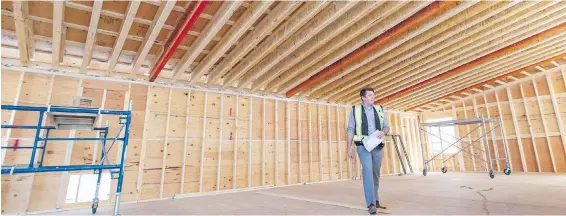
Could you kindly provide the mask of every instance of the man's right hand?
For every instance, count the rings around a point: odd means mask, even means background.
[[[353,151],[351,146],[350,148],[349,146],[348,151],[348,157],[351,159],[355,158],[354,157]]]

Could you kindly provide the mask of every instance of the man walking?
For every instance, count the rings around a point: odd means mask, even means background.
[[[359,93],[363,104],[354,106],[349,121],[347,131],[347,147],[349,159],[354,157],[353,148],[354,143],[357,147],[357,153],[360,159],[362,165],[363,185],[365,196],[365,200],[370,214],[375,214],[378,208],[386,209],[380,205],[378,195],[380,171],[382,156],[382,149],[385,143],[381,143],[369,153],[363,145],[362,140],[377,131],[377,139],[383,139],[390,131],[385,114],[381,106],[374,105],[375,96],[373,88],[364,88]]]

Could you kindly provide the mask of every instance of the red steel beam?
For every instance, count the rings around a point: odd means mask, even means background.
[[[194,11],[190,17],[188,13],[185,14],[182,22],[179,22],[180,26],[178,25],[175,29],[172,35],[175,35],[169,39],[165,45],[166,49],[161,55],[153,68],[150,73],[149,80],[150,82],[154,82],[159,75],[161,71],[165,65],[172,56],[180,44],[187,35],[189,30],[194,24],[208,3],[208,0],[203,0],[205,1],[198,2],[196,7]],[[190,11],[188,7],[186,11]]]
[[[285,96],[291,97],[303,90],[311,87],[319,83],[328,77],[338,72],[347,66],[364,57],[382,46],[406,33],[423,22],[433,17],[446,11],[459,2],[455,1],[438,1],[431,4],[389,30],[370,41],[338,61],[327,67],[323,70],[312,76],[307,80],[287,92]]]
[[[479,58],[472,61],[431,78],[420,82],[414,85],[397,92],[393,94],[380,99],[375,102],[377,104],[382,104],[390,101],[396,98],[404,96],[408,94],[417,89],[422,88],[426,85],[439,81],[443,80],[449,77],[466,71],[474,67],[491,60],[515,51],[537,42],[538,41],[566,30],[566,23],[563,23],[557,26],[513,44]]]
[[[470,91],[475,88],[481,88],[485,85],[488,84],[493,83],[498,80],[505,78],[509,76],[517,76],[521,75],[521,72],[528,70],[532,70],[536,68],[537,66],[550,64],[554,61],[566,58],[566,53],[562,54],[546,60],[532,64],[523,68],[507,73],[491,79],[474,85],[470,87],[468,87],[458,91],[424,103],[418,105],[410,108],[405,111],[409,111],[414,110],[423,106],[443,99],[451,96],[465,92]]]

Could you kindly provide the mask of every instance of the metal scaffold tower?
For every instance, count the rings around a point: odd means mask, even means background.
[[[489,143],[488,135],[498,128],[499,128],[503,135],[503,128],[501,126],[504,122],[500,119],[492,119],[481,117],[480,118],[453,120],[428,123],[420,123],[420,129],[431,136],[440,140],[441,151],[427,160],[427,149],[423,141],[423,137],[421,135],[421,142],[423,162],[423,175],[426,176],[428,170],[426,165],[436,160],[441,160],[443,165],[441,169],[443,173],[447,173],[446,161],[447,161],[462,152],[467,153],[477,160],[483,161],[488,169],[489,175],[492,179],[496,176],[493,167],[493,160],[504,160],[506,165],[504,172],[507,176],[511,174],[511,167],[509,160],[507,142],[503,136],[501,138],[503,145],[503,150],[505,157],[499,158],[497,151],[491,151]],[[452,138],[457,139],[454,143],[443,139],[441,127],[458,126],[461,125],[472,125],[476,127],[459,138],[449,135]],[[479,131],[479,135],[476,139],[469,141],[464,141],[465,137],[473,133],[475,131]],[[446,158],[445,157],[445,152],[453,146],[459,149],[457,152]],[[481,154],[475,155],[465,149],[469,147],[482,153]],[[430,131],[436,128],[438,131],[438,136]],[[480,142],[480,148],[473,146],[475,142]],[[441,159],[436,159],[439,155]],[[449,144],[445,147],[444,143]],[[456,145],[461,142],[460,146]]]
[[[96,188],[92,206],[92,212],[95,213],[98,206],[98,194],[103,170],[109,170],[112,179],[117,179],[116,197],[114,209],[114,215],[118,215],[120,203],[120,198],[124,176],[124,169],[127,150],[131,117],[132,101],[130,101],[129,110],[103,110],[99,108],[75,107],[54,106],[50,105],[46,107],[1,105],[1,109],[6,110],[30,112],[39,112],[39,117],[36,125],[1,125],[1,128],[12,129],[35,130],[35,136],[33,139],[33,146],[2,146],[2,164],[1,173],[10,175],[21,173],[54,172],[79,171],[92,170],[94,174],[98,174]],[[66,165],[44,166],[44,157],[48,141],[100,141],[102,146],[100,160],[98,164],[86,165]],[[31,149],[29,164],[4,165],[5,153],[7,149]],[[113,139],[108,137],[109,128],[108,124],[104,127],[94,127],[97,120],[102,115],[119,115],[119,120],[120,130]],[[48,137],[51,130],[90,130],[99,132],[99,137]],[[108,154],[116,142],[121,142],[123,143],[118,162],[112,164],[109,159]],[[44,120],[45,114],[53,122],[53,126],[44,126]],[[46,136],[41,138],[42,130]],[[112,141],[112,143],[108,146],[106,141]],[[119,136],[123,133],[123,137]]]

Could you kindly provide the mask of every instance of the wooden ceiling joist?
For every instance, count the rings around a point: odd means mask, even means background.
[[[224,59],[207,77],[207,84],[210,85],[216,83],[220,79],[225,76],[227,72],[256,46],[261,41],[268,35],[270,34],[272,30],[282,22],[296,9],[302,4],[298,2],[283,1],[279,3],[256,27],[251,33],[246,36],[241,40],[242,42],[231,52]]]
[[[140,4],[139,0],[130,2],[127,10],[125,19],[123,19],[120,32],[114,44],[111,54],[106,72],[107,76],[111,74],[114,70],[120,54],[128,36],[129,32],[137,13]]]
[[[535,62],[544,60],[545,59],[561,53],[566,53],[566,42],[562,42],[561,45],[553,44],[539,45],[542,46],[546,46],[542,49],[535,49],[521,52],[517,52],[501,61],[495,62],[488,67],[484,67],[483,72],[471,71],[461,75],[452,77],[448,80],[444,80],[442,84],[435,84],[434,87],[429,86],[412,94],[397,99],[388,105],[399,107],[407,108],[435,98],[460,87],[464,86],[472,80],[476,82],[489,79],[500,75],[506,71],[513,71],[519,69]],[[550,52],[546,51],[551,47],[556,47],[556,49]],[[508,83],[497,80],[502,86],[506,85]],[[502,71],[497,73],[486,73],[489,71],[495,71],[493,70]],[[532,56],[540,56],[533,59]]]
[[[149,77],[149,82],[153,82],[159,75],[161,71],[177,49],[177,48],[181,43],[186,36],[188,31],[194,24],[208,3],[208,0],[204,0],[197,3],[193,9],[190,15],[187,12],[182,19],[182,21],[178,22],[178,26],[175,31],[173,31],[172,37],[168,40],[164,50],[154,65],[150,72]]]
[[[221,7],[210,21],[203,30],[203,32],[191,46],[189,50],[185,53],[181,60],[175,67],[173,76],[173,80],[175,80],[186,71],[189,67],[195,60],[201,52],[209,43],[216,35],[232,15],[234,11],[238,9],[242,2],[240,1],[229,1],[223,3]],[[194,83],[195,80],[199,79],[201,74],[191,73],[190,83]]]
[[[101,13],[103,1],[101,0],[96,0],[98,1],[94,1],[93,8],[93,10],[91,14],[90,22],[87,34],[87,38],[85,43],[84,56],[81,66],[81,73],[85,73],[89,66],[92,58],[93,49],[96,37],[100,14]]]
[[[20,59],[21,63],[25,65],[29,63],[32,57],[33,53],[33,33],[32,24],[30,27],[31,21],[29,18],[29,11],[28,2],[24,1],[13,1],[14,16],[15,26],[17,36],[19,52]]]
[[[52,29],[53,27],[52,34],[52,69],[57,70],[61,61],[62,57],[64,43],[62,35],[63,33],[63,25],[65,2],[63,1],[53,1],[53,18]]]
[[[327,47],[321,48],[291,68],[269,83],[266,92],[271,92],[276,89],[278,94],[282,94],[304,81],[318,72],[352,52],[359,47],[393,27],[428,5],[431,2],[421,1],[415,2],[388,2],[372,12],[366,17],[362,19],[355,25],[349,28],[344,32],[329,42]]]
[[[431,53],[428,57],[409,67],[399,71],[396,69],[396,75],[387,77],[383,79],[370,81],[373,85],[378,86],[378,90],[384,91],[394,89],[391,85],[395,84],[400,87],[409,85],[408,82],[427,76],[433,76],[432,72],[439,73],[448,69],[441,69],[453,67],[449,65],[457,66],[463,64],[470,58],[478,58],[482,53],[495,51],[497,46],[503,48],[502,44],[512,44],[532,35],[532,31],[541,31],[556,23],[563,15],[559,11],[563,9],[565,5],[555,5],[558,7],[549,7],[538,13],[529,9],[528,13],[536,13],[536,19],[529,20],[527,14],[518,14],[501,21],[506,25],[495,25],[498,27],[483,30],[482,32],[474,35],[470,38],[461,41],[447,49],[437,52]],[[513,32],[528,36],[518,36],[511,40],[507,35]],[[527,20],[517,20],[512,18],[523,17]],[[409,76],[409,71],[418,75]],[[345,99],[337,96],[336,100],[343,100]],[[537,4],[538,9],[546,8]],[[402,80],[402,83],[396,82],[392,80]],[[347,97],[344,92],[343,97]],[[457,56],[459,58],[451,58]],[[472,44],[472,46],[467,45]]]
[[[265,57],[240,78],[240,81],[238,85],[238,89],[242,89],[251,83],[260,75],[264,74],[276,64],[293,52],[333,22],[357,4],[357,2],[351,1],[344,1],[342,2],[336,2],[335,4],[328,6],[302,27],[287,40],[280,45],[272,52]],[[263,85],[265,81],[261,82],[262,83],[255,81],[252,90],[257,90],[257,85]]]
[[[252,91],[255,91],[267,86],[266,85],[282,73],[297,64],[301,60],[325,45],[332,39],[332,40],[337,36],[353,25],[358,24],[361,19],[378,7],[384,4],[384,2],[379,1],[377,2],[360,2],[356,7],[352,9],[335,22],[316,35],[295,51],[294,50],[293,55],[289,55],[255,80],[252,87]],[[334,43],[329,45],[335,45]]]
[[[481,48],[486,49],[482,45],[490,40],[501,36],[518,28],[519,26],[503,28],[518,21],[520,17],[527,17],[522,11],[530,11],[526,9],[535,3],[526,3],[515,6],[503,11],[499,16],[494,16],[470,27],[459,33],[441,41],[438,45],[430,48],[420,54],[415,58],[409,58],[401,62],[394,61],[386,64],[382,67],[378,67],[374,71],[379,74],[366,81],[371,86],[376,86],[381,89],[390,89],[392,84],[397,84],[396,80],[402,80],[411,78],[410,76],[413,72],[418,75],[424,75],[421,71],[429,72],[436,67],[446,65],[447,60],[459,60],[453,56],[465,55],[472,56],[471,53],[478,52]],[[347,97],[351,97],[352,91],[335,91],[339,93],[332,93],[326,96],[332,100],[346,100]],[[491,41],[491,44],[498,45],[497,41]],[[532,8],[529,9],[536,11]]]
[[[456,5],[455,1],[450,1],[448,2],[437,2],[433,3],[407,20],[398,25],[361,47],[357,49],[344,58],[328,67],[328,68],[318,73],[292,89],[286,93],[286,97],[291,97],[303,90],[320,82],[327,77],[338,72],[345,67],[358,61],[371,53],[390,41],[404,34],[421,23],[437,15],[442,13]]]
[[[386,78],[391,76],[390,71],[398,70],[407,65],[418,60],[413,56],[423,56],[438,52],[438,51],[461,38],[468,34],[478,31],[488,22],[490,17],[492,17],[496,14],[511,8],[518,9],[513,6],[517,3],[506,2],[495,5],[491,2],[481,2],[462,12],[464,14],[453,17],[421,35],[397,48],[390,51],[372,62],[357,69],[353,72],[342,77],[332,85],[328,85],[330,82],[323,82],[320,86],[312,89],[317,91],[308,96],[312,98],[329,98],[340,93],[340,91],[350,89],[354,86],[358,85],[362,82],[367,83],[368,79],[372,81]],[[340,86],[339,90],[332,90],[331,86]],[[450,29],[450,31],[445,30]]]
[[[432,86],[428,86],[406,97],[396,99],[392,104],[397,104],[397,106],[411,107],[422,102],[436,98],[439,96],[452,91],[451,89],[456,89],[460,86],[466,86],[466,83],[470,83],[470,80],[487,80],[503,73],[486,73],[486,71],[492,71],[496,70],[504,72],[517,70],[532,63],[561,53],[562,52],[566,52],[566,42],[562,41],[561,45],[553,43],[538,45],[535,49],[524,51],[520,51],[493,63],[485,65],[479,68],[485,72],[480,72],[476,69],[457,76],[451,77],[450,80],[444,80],[443,84],[438,84],[433,87]],[[508,84],[499,79],[494,82],[502,85]],[[550,52],[546,51],[555,46],[557,49]],[[534,59],[530,56],[541,56]]]
[[[154,42],[162,28],[165,22],[172,10],[176,2],[170,1],[161,2],[160,6],[146,34],[145,39],[142,44],[139,48],[138,53],[134,58],[132,64],[132,69],[130,73],[132,75],[136,74],[138,70],[146,59],[147,56]]]
[[[396,99],[393,104],[417,104],[423,101],[429,100],[437,96],[458,88],[460,86],[464,86],[471,81],[480,80],[485,80],[499,75],[505,71],[512,71],[528,65],[534,62],[543,60],[566,51],[566,41],[560,38],[566,36],[565,32],[560,35],[556,35],[553,41],[546,39],[535,44],[534,43],[530,49],[522,49],[493,61],[487,63],[465,72],[451,77],[447,79],[419,89],[412,94]],[[502,85],[508,84],[499,79],[497,82]]]
[[[211,52],[197,67],[194,71],[195,74],[203,74],[209,71],[213,64],[217,62],[230,47],[235,44],[238,39],[250,28],[265,11],[269,9],[269,6],[273,3],[268,1],[259,1],[253,3],[251,7],[248,8],[244,14],[240,16],[228,33],[220,43],[215,46]]]
[[[320,1],[318,2],[307,2],[302,5],[287,22],[280,27],[255,49],[233,69],[228,72],[223,85],[226,86],[230,86],[261,60],[277,47],[280,44],[289,38],[292,34],[298,30],[313,17],[326,7],[330,3]],[[240,86],[241,82],[237,85]]]

